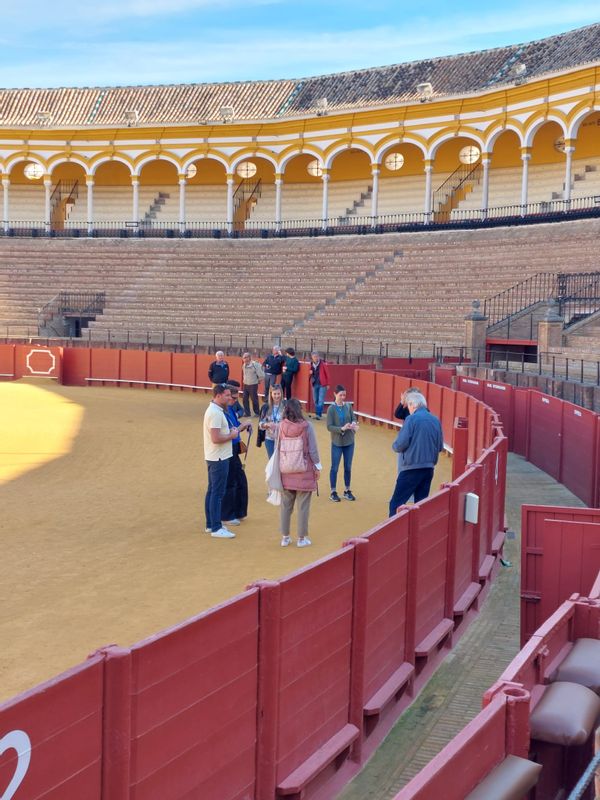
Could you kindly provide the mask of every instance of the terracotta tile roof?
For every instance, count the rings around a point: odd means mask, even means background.
[[[315,112],[318,99],[327,98],[329,111],[345,110],[377,105],[391,105],[417,99],[416,84],[427,82],[432,84],[434,97],[469,93],[491,87],[514,82],[516,65],[524,63],[526,79],[600,60],[600,23],[534,42],[453,56],[294,80],[253,81],[210,84],[189,84],[153,86],[37,89],[0,89],[0,125],[56,128],[67,126],[108,126],[123,127],[127,124],[125,111],[138,111],[138,125],[220,122],[219,110],[223,106],[233,106],[236,121],[255,119],[273,119]],[[47,112],[49,118],[41,119],[38,112]]]

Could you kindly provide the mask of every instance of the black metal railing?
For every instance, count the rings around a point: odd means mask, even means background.
[[[469,165],[462,164],[447,178],[440,185],[433,193],[433,206],[434,213],[443,210],[443,206],[450,200],[455,193],[468,182],[472,181],[477,185],[481,178],[482,169],[481,162],[475,165],[467,164]]]
[[[565,326],[570,326],[586,318],[600,310],[600,272],[589,273],[559,274],[558,279],[558,293],[557,298],[559,306],[559,313],[565,322]]]
[[[521,313],[537,304],[556,296],[558,273],[545,272],[537,273],[525,280],[484,300],[483,314],[488,320],[488,329],[509,319],[515,315]]]

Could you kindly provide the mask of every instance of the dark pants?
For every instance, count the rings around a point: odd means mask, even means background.
[[[342,446],[339,446],[332,443],[331,448],[330,486],[332,491],[336,491],[337,481],[337,475],[340,462],[343,456],[344,468],[344,485],[345,489],[350,489],[351,485],[351,470],[355,444],[354,443]]]
[[[275,445],[275,441],[274,440],[266,439],[265,437],[265,448],[269,459],[271,458],[274,452]]]
[[[234,444],[234,453],[232,457],[229,461],[229,469],[227,478],[226,489],[222,502],[222,517],[226,522],[235,519],[242,519],[246,517],[248,512],[248,484],[246,475],[239,454],[239,445]]]
[[[252,405],[254,414],[257,415],[260,409],[258,395],[258,384],[253,384],[249,385],[245,385],[243,393],[243,407],[245,416],[250,416],[250,400],[252,400]]]
[[[281,378],[281,382],[285,399],[292,399],[292,385],[295,373],[293,373],[288,376],[287,373],[283,373]]]
[[[281,384],[281,374],[275,375],[270,374],[266,374],[264,379],[265,395],[265,402],[268,402],[269,391],[270,385]]]
[[[222,525],[221,508],[222,510],[222,500],[225,493],[229,468],[230,458],[218,461],[207,461],[208,475],[208,485],[205,500],[206,528],[210,528],[213,531],[218,531]]]
[[[319,385],[313,385],[313,398],[315,409],[315,413],[316,417],[320,419],[323,413],[324,404],[327,390],[327,386],[323,386]]]
[[[434,468],[424,468],[418,469],[403,470],[398,475],[393,495],[390,501],[389,512],[390,517],[395,515],[398,507],[406,503],[413,493],[415,503],[426,498],[429,493],[434,473]]]

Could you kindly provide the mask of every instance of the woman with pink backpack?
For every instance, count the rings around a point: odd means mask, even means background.
[[[280,515],[282,540],[280,545],[285,548],[291,544],[290,529],[291,516],[296,503],[298,512],[298,547],[305,547],[312,544],[308,534],[308,520],[312,493],[317,490],[317,484],[322,467],[318,450],[316,438],[312,425],[304,418],[300,402],[293,398],[287,401],[279,428],[277,444],[279,459],[279,469],[283,488],[281,500]]]

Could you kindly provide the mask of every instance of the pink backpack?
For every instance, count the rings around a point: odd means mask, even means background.
[[[304,431],[300,436],[288,438],[280,435],[279,448],[279,465],[281,474],[290,474],[307,472],[308,466],[308,461],[306,453],[307,445],[307,435]]]

